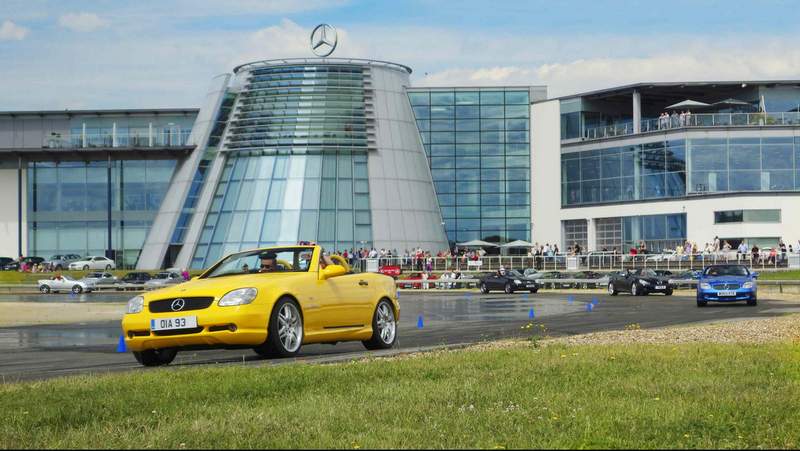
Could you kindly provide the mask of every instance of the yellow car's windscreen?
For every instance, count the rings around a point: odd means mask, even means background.
[[[203,278],[209,278],[240,274],[248,274],[278,272],[305,272],[309,270],[314,248],[302,247],[295,248],[278,248],[249,251],[233,254],[226,257],[204,274]]]

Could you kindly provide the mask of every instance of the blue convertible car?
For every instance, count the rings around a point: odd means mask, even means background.
[[[750,271],[745,265],[714,265],[705,268],[698,280],[697,289],[697,307],[703,307],[709,302],[726,302],[747,301],[747,305],[757,305],[757,292],[756,279],[758,274]]]

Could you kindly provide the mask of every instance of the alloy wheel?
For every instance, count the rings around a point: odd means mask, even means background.
[[[394,341],[396,330],[396,324],[394,314],[388,304],[384,302],[378,307],[377,316],[377,324],[380,338],[384,343],[388,344]]]
[[[296,306],[292,303],[286,303],[281,308],[278,315],[278,336],[285,350],[291,353],[296,351],[301,346],[303,329],[302,320]]]

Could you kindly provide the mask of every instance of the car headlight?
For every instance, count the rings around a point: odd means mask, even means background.
[[[651,284],[647,281],[645,280],[641,280],[640,278],[639,283],[645,286],[647,286]]]
[[[750,289],[754,287],[754,283],[750,281],[751,282],[746,282],[741,286],[746,289]]]
[[[139,313],[143,310],[144,300],[143,296],[137,296],[128,300],[127,311],[128,314],[134,314]]]
[[[708,283],[702,282],[704,283],[700,283],[700,288],[704,290],[710,290],[712,289],[710,284]]]
[[[518,285],[521,285],[522,283],[522,281],[520,280],[514,280],[514,283]]]
[[[219,306],[233,306],[249,304],[256,298],[258,291],[254,288],[243,288],[231,291],[223,296],[218,303]]]

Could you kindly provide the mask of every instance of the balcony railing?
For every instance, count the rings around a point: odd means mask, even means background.
[[[66,133],[52,133],[43,140],[42,147],[55,149],[68,148],[136,148],[159,147],[180,147],[187,146],[190,130],[169,131],[162,130],[151,133],[80,133],[76,134]]]
[[[660,119],[645,119],[641,121],[641,133],[661,131],[673,129],[697,127],[750,127],[773,126],[800,126],[800,112],[788,112],[768,113],[763,112],[759,113],[701,113],[686,115],[682,118],[680,116]],[[584,139],[591,140],[630,135],[634,134],[633,122],[624,122],[606,126],[589,128],[584,131]]]

